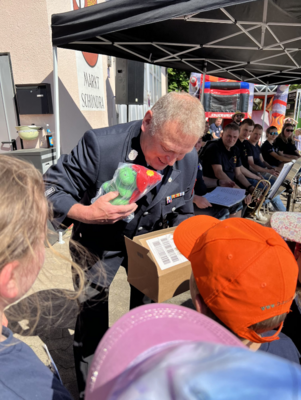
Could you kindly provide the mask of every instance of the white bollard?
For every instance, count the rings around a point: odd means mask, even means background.
[[[60,244],[64,244],[66,242],[64,241],[63,240],[63,232],[61,231],[59,231],[59,239],[58,243]]]

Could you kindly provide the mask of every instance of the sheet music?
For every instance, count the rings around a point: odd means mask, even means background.
[[[294,164],[294,162],[285,163],[280,173],[272,187],[270,192],[268,196],[268,199],[273,199],[273,198],[290,171]]]
[[[230,207],[238,203],[243,200],[246,196],[245,191],[244,189],[231,188],[225,187],[216,187],[212,192],[208,193],[204,196],[210,203],[227,207]]]

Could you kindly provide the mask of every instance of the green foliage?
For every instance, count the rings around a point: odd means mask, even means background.
[[[167,69],[168,73],[168,92],[176,91],[180,92],[181,91],[189,92],[189,83],[190,75],[188,72],[170,68]]]
[[[293,84],[289,86],[289,91],[296,90],[297,89],[301,89],[301,84]]]

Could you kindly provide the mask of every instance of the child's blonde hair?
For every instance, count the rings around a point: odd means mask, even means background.
[[[26,264],[30,265],[30,261],[35,255],[35,250],[40,241],[45,239],[47,231],[47,219],[52,219],[52,209],[45,196],[43,179],[41,174],[33,165],[12,156],[0,155],[0,271],[7,263],[17,260],[22,262],[26,259]],[[53,324],[53,314],[48,310],[53,308],[52,294],[55,294],[60,305],[60,312],[56,312],[55,321],[59,322],[65,311],[61,301],[58,297],[58,290],[46,290],[42,305],[39,297],[34,295],[25,298],[15,307],[11,307],[6,312],[10,322],[25,318],[32,321],[32,328],[27,334],[34,330],[44,309],[49,320]],[[85,269],[94,264],[98,260],[79,244],[71,241],[72,245],[76,247],[80,266],[51,247],[46,238],[52,253],[58,256],[61,260],[69,262],[72,267],[72,272],[77,278],[76,290],[59,290],[60,296],[72,300],[78,299],[85,289]],[[103,280],[103,269],[100,265],[99,276]],[[30,271],[24,271],[25,275]]]
[[[41,174],[38,170],[31,165],[23,161],[10,156],[1,155],[0,158],[0,270],[8,263],[15,260],[21,260],[29,256],[34,254],[34,249],[39,240],[45,237],[47,221],[47,201],[44,195],[44,186]]]

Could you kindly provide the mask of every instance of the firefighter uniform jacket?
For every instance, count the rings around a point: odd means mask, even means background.
[[[99,257],[106,272],[106,282],[100,285],[108,286],[114,277],[120,265],[127,267],[127,258],[124,235],[130,238],[169,226],[175,226],[184,220],[193,215],[193,193],[198,164],[197,153],[195,149],[171,167],[165,168],[161,187],[154,189],[137,202],[138,206],[133,220],[128,223],[122,220],[112,224],[104,225],[86,224],[69,219],[67,215],[71,207],[77,203],[89,205],[103,183],[111,179],[120,162],[132,163],[147,166],[140,145],[141,121],[135,121],[130,123],[117,125],[111,127],[87,131],[76,147],[67,155],[62,155],[56,164],[49,169],[44,176],[44,180],[46,187],[45,195],[53,206],[54,214],[53,224],[57,229],[74,223],[72,238],[86,248],[93,254]],[[88,267],[87,278],[92,282],[99,284],[99,262]],[[70,246],[71,254],[76,259],[76,251]],[[169,197],[177,194],[181,194],[173,199]]]

